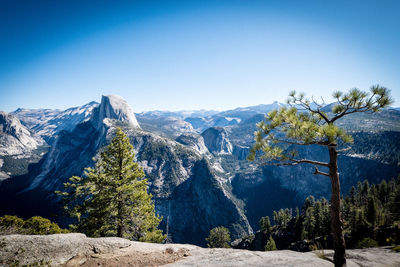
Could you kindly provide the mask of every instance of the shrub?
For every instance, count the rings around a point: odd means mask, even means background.
[[[356,248],[360,249],[364,248],[377,247],[378,245],[378,243],[374,240],[368,237],[363,239],[357,243]]]
[[[230,233],[228,229],[222,226],[214,228],[210,231],[210,233],[206,240],[208,242],[207,246],[210,248],[229,248],[230,246],[229,244],[231,240],[230,235]]]
[[[35,216],[25,221],[24,226],[24,227],[27,231],[27,234],[39,235],[54,234],[64,233],[67,231],[62,229],[55,223],[54,223],[47,219],[39,216]]]
[[[5,215],[1,217],[0,218],[0,226],[3,227],[23,227],[24,222],[23,219],[20,218],[16,216],[10,215]]]
[[[25,221],[17,216],[5,215],[0,218],[0,234],[25,234],[40,235],[53,234],[64,233],[68,233],[68,230],[62,229],[56,224],[45,218],[38,216],[33,217]]]

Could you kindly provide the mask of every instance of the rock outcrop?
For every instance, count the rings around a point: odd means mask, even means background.
[[[25,156],[28,154],[40,144],[40,138],[34,137],[31,133],[26,127],[21,124],[18,118],[10,114],[4,112],[0,112],[0,156],[9,155],[20,155]]]
[[[191,245],[175,244],[157,244],[137,242],[115,237],[97,238],[88,238],[82,234],[73,233],[42,236],[13,235],[5,236],[0,236],[0,266],[17,266],[21,265],[42,266],[49,264],[53,266],[168,266],[303,266],[333,266],[332,262],[333,250],[317,251],[304,253],[286,250],[265,252],[229,249],[206,249]],[[389,248],[369,248],[371,249],[347,250],[347,266],[364,266],[368,267],[393,266],[400,266],[400,260],[399,253],[393,251]]]
[[[204,139],[201,135],[195,134],[182,134],[175,140],[178,142],[184,145],[192,148],[196,151],[201,154],[205,154],[208,152],[209,152],[205,144]]]
[[[103,120],[108,119],[113,119],[119,121],[124,122],[131,126],[131,127],[140,128],[140,127],[132,110],[125,100],[119,96],[115,95],[103,95],[101,100],[101,104],[93,111],[92,115],[91,120],[95,127],[98,128],[102,127],[103,123],[107,123]]]
[[[220,127],[211,127],[204,131],[201,135],[203,136],[205,144],[209,151],[218,154],[232,154],[232,149],[233,151],[232,145],[229,140],[227,136],[227,133],[225,129]]]

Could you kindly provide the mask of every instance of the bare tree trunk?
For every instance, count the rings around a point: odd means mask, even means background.
[[[330,156],[329,169],[329,173],[331,181],[331,228],[334,240],[334,261],[335,267],[339,267],[346,266],[346,262],[345,243],[343,232],[343,222],[341,218],[340,205],[341,202],[340,197],[340,185],[338,169],[337,162],[337,154],[336,145],[331,145],[328,147]]]

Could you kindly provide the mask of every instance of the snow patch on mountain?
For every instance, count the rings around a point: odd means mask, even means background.
[[[89,119],[94,108],[98,106],[97,102],[93,101],[82,106],[74,107],[61,111],[62,110],[42,109],[22,109],[20,108],[11,113],[19,118],[22,123],[23,124],[37,134],[48,140],[53,139],[55,135],[64,130],[70,131],[74,129],[76,125]]]

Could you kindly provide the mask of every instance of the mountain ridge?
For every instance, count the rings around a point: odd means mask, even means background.
[[[329,197],[329,182],[315,177],[311,166],[306,165],[294,168],[282,167],[264,167],[245,160],[252,145],[257,122],[264,119],[265,113],[259,113],[282,105],[276,102],[269,105],[260,105],[248,108],[240,108],[210,115],[206,112],[195,114],[203,116],[205,124],[197,126],[183,120],[183,114],[172,117],[170,113],[134,113],[126,101],[117,96],[117,103],[112,103],[109,96],[102,96],[101,103],[92,102],[77,108],[72,108],[71,114],[59,117],[59,128],[55,127],[54,120],[48,119],[50,115],[56,117],[50,110],[45,110],[49,115],[43,115],[44,119],[32,113],[31,118],[40,121],[32,124],[31,132],[41,133],[50,146],[48,151],[27,175],[10,178],[0,185],[0,213],[11,209],[20,213],[26,213],[27,200],[35,204],[31,209],[37,213],[50,215],[59,209],[59,205],[52,192],[60,187],[71,175],[81,175],[84,168],[93,165],[92,159],[109,142],[116,127],[121,127],[128,136],[135,149],[137,161],[144,169],[149,182],[149,191],[153,194],[157,212],[164,217],[161,227],[171,235],[171,239],[176,242],[193,242],[200,245],[205,245],[204,239],[212,227],[223,225],[229,228],[234,238],[251,233],[253,229],[257,229],[259,218],[267,215],[280,208],[294,208],[301,203],[308,194]],[[368,179],[371,183],[391,178],[399,172],[400,144],[395,141],[400,131],[399,123],[400,111],[385,110],[377,114],[361,116],[353,116],[356,122],[346,121],[342,123],[355,137],[355,143],[349,152],[339,158],[342,188],[344,193],[359,180]],[[322,160],[327,158],[322,148],[311,148],[300,150],[304,155],[318,158]],[[63,120],[77,124],[62,129]],[[379,141],[365,149],[365,138],[370,142]],[[6,200],[14,199],[16,203],[5,206]],[[389,158],[384,156],[386,150],[392,151]],[[44,211],[42,205],[48,205],[48,210]],[[18,197],[9,192],[20,192]],[[208,196],[206,192],[215,192]],[[227,214],[220,218],[218,214]],[[53,135],[49,138],[51,130]]]

